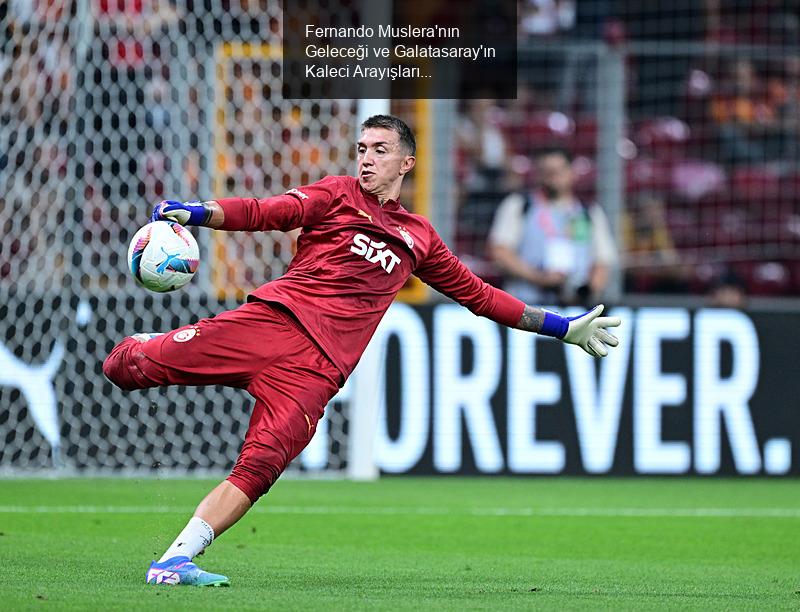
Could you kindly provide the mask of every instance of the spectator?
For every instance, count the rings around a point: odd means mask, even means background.
[[[722,308],[733,308],[742,309],[746,306],[747,298],[744,280],[737,274],[730,270],[726,270],[717,280],[714,284],[708,296],[708,302],[710,306]]]
[[[623,235],[626,257],[626,266],[625,281],[626,291],[665,293],[680,293],[688,290],[684,271],[680,263],[680,258],[676,250],[667,224],[664,199],[660,194],[653,192],[643,192],[636,197],[623,218]]]
[[[520,5],[520,16],[519,20],[521,32],[525,37],[552,36],[572,30],[575,25],[576,17],[576,4],[574,0],[525,0]]]
[[[528,193],[513,193],[504,199],[497,210],[489,237],[489,248],[492,259],[508,278],[504,289],[520,299],[536,298],[540,303],[563,304],[582,303],[603,293],[608,281],[610,268],[616,257],[607,219],[598,205],[585,206],[574,194],[575,177],[569,152],[557,147],[540,150],[535,157],[538,186]]]
[[[467,186],[479,191],[497,187],[497,183],[503,175],[508,159],[509,148],[502,129],[503,112],[496,104],[495,100],[479,99],[468,102],[467,112],[459,126],[457,137],[460,149],[467,154]]]
[[[771,45],[782,46],[793,45],[797,39],[798,27],[798,3],[794,0],[765,0],[757,3],[752,0],[705,0],[708,29],[708,39],[716,42],[733,43],[743,45]]]
[[[691,55],[677,52],[653,55],[636,53],[628,54],[628,97],[632,107],[632,114],[636,119],[657,116],[676,116],[680,110],[680,100],[677,94],[691,68]],[[669,2],[643,2],[639,0],[619,0],[612,11],[623,22],[625,39],[633,41],[664,42],[695,41],[704,39],[706,24],[703,0],[673,0]]]
[[[576,23],[576,0],[522,0],[518,5],[519,38],[523,41],[552,40],[565,39],[571,35]],[[568,50],[557,45],[553,48],[540,46],[533,52],[526,52],[524,62],[531,65],[536,87],[547,100],[547,106],[551,108],[557,105],[565,87],[565,72],[570,54]]]
[[[492,210],[495,203],[506,189],[506,169],[509,164],[510,148],[503,130],[504,113],[494,100],[479,99],[468,102],[466,113],[462,118],[456,135],[460,157],[458,170],[461,206],[459,213],[460,231],[472,237],[485,234],[485,227],[490,223]]]
[[[720,146],[720,154],[724,163],[735,164],[759,163],[780,156],[781,142],[776,104],[767,94],[768,90],[761,81],[751,60],[739,57],[730,67],[727,82],[723,82],[720,91],[712,97],[710,109],[712,119],[716,123]]]
[[[800,155],[800,55],[793,54],[779,60],[773,65],[776,69],[771,77],[767,79],[767,86],[769,98],[774,101],[777,112],[777,120],[781,136],[781,146],[780,151],[782,159],[794,162]]]

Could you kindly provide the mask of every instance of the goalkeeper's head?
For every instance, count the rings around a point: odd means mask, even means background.
[[[389,199],[398,199],[403,176],[412,170],[415,164],[416,144],[414,136],[407,124],[397,117],[386,115],[374,115],[362,123],[360,137],[357,144],[358,176],[359,182],[364,191],[375,195],[382,203]]]

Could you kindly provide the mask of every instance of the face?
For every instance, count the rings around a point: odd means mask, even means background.
[[[537,164],[539,183],[544,191],[551,197],[563,196],[571,193],[574,182],[574,176],[570,162],[562,155],[558,154],[544,155],[539,159]]]
[[[363,130],[357,145],[358,175],[360,185],[366,192],[376,195],[390,195],[396,199],[399,192],[399,185],[403,176],[413,168],[415,160],[400,143],[400,136],[392,130],[381,128],[368,128]]]

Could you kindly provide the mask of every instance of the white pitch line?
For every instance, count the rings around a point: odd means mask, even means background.
[[[623,507],[567,508],[522,508],[498,507],[476,508],[408,507],[352,507],[330,506],[265,506],[250,511],[262,514],[333,515],[410,515],[494,517],[655,517],[722,518],[800,518],[800,508],[627,508]],[[94,505],[0,505],[0,514],[144,514],[163,513],[188,514],[194,510],[189,506],[106,506]]]

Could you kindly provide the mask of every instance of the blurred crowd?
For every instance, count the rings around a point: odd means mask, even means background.
[[[509,198],[545,201],[547,178],[541,155],[560,148],[570,163],[571,196],[561,201],[571,200],[591,215],[598,204],[598,185],[608,177],[597,176],[598,140],[602,118],[602,62],[595,43],[619,51],[625,74],[625,111],[623,135],[612,151],[623,159],[625,188],[622,214],[614,231],[625,291],[643,293],[706,293],[712,303],[742,305],[745,295],[795,295],[800,292],[800,166],[800,26],[800,2],[709,0],[702,2],[644,3],[625,1],[521,0],[519,97],[514,101],[476,100],[461,104],[457,160],[460,191],[456,248],[485,279],[514,288],[526,277],[530,286],[543,290],[553,283],[543,259],[529,254],[527,267],[511,266],[502,251],[498,257],[496,224],[502,224]],[[534,233],[535,205],[518,222]],[[559,237],[577,243],[574,229]],[[576,300],[562,292],[560,302]],[[518,242],[517,256],[525,251],[524,243]],[[605,267],[608,258],[594,262]]]
[[[61,253],[74,250],[73,261],[90,260],[95,267],[95,281],[103,285],[125,281],[119,244],[125,244],[142,220],[142,208],[167,195],[208,190],[208,162],[202,158],[210,140],[209,127],[215,120],[209,74],[216,47],[225,40],[259,40],[263,34],[277,31],[279,9],[267,0],[178,1],[172,0],[88,0],[84,5],[74,0],[14,0],[0,4],[0,126],[5,147],[0,148],[0,185],[5,196],[0,205],[5,235],[20,238],[4,241],[0,250],[0,278],[19,280],[28,267],[42,267],[43,243],[61,242]],[[62,218],[57,226],[48,227],[49,209],[57,204]]]
[[[521,284],[566,304],[604,296],[615,268],[621,268],[627,292],[706,294],[723,303],[736,303],[746,295],[796,295],[800,290],[800,45],[800,0],[677,0],[671,3],[645,3],[632,0],[518,0],[520,83],[517,100],[468,100],[460,103],[455,138],[457,209],[454,249],[489,282]],[[279,35],[281,14],[272,0],[86,0],[92,18],[79,15],[77,0],[12,0],[0,4],[0,128],[5,146],[0,149],[0,183],[5,195],[0,210],[6,236],[0,256],[0,279],[16,274],[57,238],[45,212],[59,198],[70,203],[63,211],[84,234],[59,237],[118,267],[119,243],[125,243],[141,214],[135,205],[178,192],[272,192],[313,179],[313,167],[347,171],[352,160],[353,101],[335,101],[275,105],[280,96],[280,62],[266,50],[218,65],[220,45],[229,41],[260,44]],[[612,148],[623,160],[625,189],[621,219],[608,219],[598,195],[598,137],[602,130],[602,63],[597,48],[617,50],[625,73],[624,134]],[[215,159],[203,157],[213,137],[217,143]],[[534,240],[527,230],[547,233]]]

